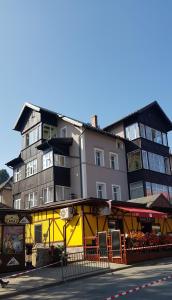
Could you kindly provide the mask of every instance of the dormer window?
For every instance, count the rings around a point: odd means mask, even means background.
[[[57,137],[57,128],[55,126],[47,125],[49,124],[44,124],[43,127],[43,139],[49,140],[49,139]]]

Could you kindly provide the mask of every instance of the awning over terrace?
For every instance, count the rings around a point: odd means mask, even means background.
[[[160,212],[152,210],[145,209],[139,208],[127,207],[115,206],[111,206],[114,208],[121,210],[125,212],[131,213],[133,216],[142,217],[148,218],[146,217],[153,218],[167,218],[167,214],[165,213]]]

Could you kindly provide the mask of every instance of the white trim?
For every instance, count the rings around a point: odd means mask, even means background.
[[[119,158],[118,160],[119,157],[117,153],[113,152],[109,152],[110,168],[112,169],[115,170],[119,170]],[[117,168],[113,168],[115,169],[112,168],[111,159],[112,155],[116,157],[117,158],[116,162]]]
[[[104,150],[99,148],[94,148],[94,161],[96,166],[98,167],[104,167],[105,165],[104,154]],[[102,164],[99,166],[96,164],[96,152],[100,152],[102,155]]]
[[[79,121],[73,119],[62,115],[61,114],[57,114],[57,116],[61,118],[63,120],[77,126],[82,127],[83,125],[83,123]]]
[[[97,182],[96,180],[96,192],[97,198],[99,198],[98,195],[98,185],[102,185],[104,188],[103,194],[104,192],[104,194],[102,199],[106,199],[107,197],[106,184],[105,182]]]
[[[87,185],[87,177],[86,162],[86,158],[85,141],[85,137],[84,132],[81,136],[81,161],[82,175],[82,179],[81,177],[82,182],[82,186],[83,198],[87,198],[88,194]]]
[[[116,201],[121,201],[121,186],[120,185],[112,184],[112,199],[115,200],[114,197],[113,187],[115,187],[119,188],[119,199]]]

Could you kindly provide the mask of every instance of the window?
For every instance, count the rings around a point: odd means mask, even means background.
[[[66,138],[67,136],[67,127],[66,126],[60,129],[60,135],[62,138]]]
[[[152,130],[149,126],[145,126],[146,132],[146,137],[147,139],[152,141]]]
[[[97,198],[104,199],[106,198],[106,184],[105,183],[97,182],[96,183],[97,197]]]
[[[72,198],[71,197],[70,193],[71,189],[70,188],[65,186],[61,186],[57,185],[56,188],[56,201],[64,200],[68,200]]]
[[[67,157],[62,155],[56,154],[54,156],[54,162],[55,166],[64,167],[69,167],[69,163]]]
[[[35,243],[42,243],[42,225],[35,225],[34,227],[35,239]]]
[[[44,170],[52,166],[53,166],[53,151],[49,151],[51,152],[47,152],[47,153],[43,155],[43,170]]]
[[[14,203],[13,206],[14,204],[14,209],[21,209],[21,200],[19,197],[18,199],[14,199]]]
[[[22,179],[21,176],[21,167],[17,167],[19,168],[14,169],[14,174],[13,179],[14,177],[14,182],[17,182],[21,180]]]
[[[167,146],[168,144],[167,138],[167,134],[166,133],[162,133],[162,135],[163,145]]]
[[[33,175],[37,173],[37,159],[36,159],[32,161],[31,161],[26,164],[26,177],[32,176]]]
[[[118,160],[118,154],[110,152],[110,168],[114,170],[118,170],[119,169]]]
[[[142,154],[143,168],[145,169],[149,169],[148,159],[147,152],[147,151],[142,150]]]
[[[152,191],[151,184],[150,182],[146,182],[145,184],[146,188],[146,196],[148,196],[152,195]]]
[[[165,166],[165,170],[166,174],[167,174],[171,175],[170,162],[169,158],[165,157],[164,160]]]
[[[140,136],[144,138],[146,137],[145,128],[144,124],[140,123]]]
[[[94,149],[95,158],[95,162],[96,166],[104,166],[104,151],[100,149]]]
[[[130,139],[128,140],[133,140],[138,138],[140,136],[139,132],[139,128],[138,123],[136,123],[131,125],[127,127],[126,126],[125,132],[126,130],[126,138]]]
[[[40,139],[41,139],[41,125],[40,125],[36,127],[30,131],[26,133],[25,137],[24,135],[25,139],[25,146],[27,147],[36,142]]]
[[[112,185],[112,199],[118,201],[122,200],[121,199],[121,190],[120,186],[116,185]]]
[[[141,134],[141,136],[144,137],[148,138],[147,139],[157,143],[162,144],[166,146],[168,145],[167,141],[167,137],[166,133],[162,133],[162,132],[150,127],[145,125],[146,135],[147,136],[144,136],[143,129],[142,130],[140,126]],[[145,126],[142,124],[140,124],[141,127]]]
[[[49,139],[57,137],[57,128],[55,126],[47,125],[49,124],[44,124],[43,127],[43,139],[49,140]]]
[[[43,200],[44,204],[47,203],[53,202],[54,198],[54,189],[51,185],[51,187],[44,188],[43,191]]]
[[[129,172],[137,170],[142,168],[141,153],[141,151],[140,150],[136,150],[136,151],[131,152],[127,154],[128,160],[128,170]]]
[[[165,161],[163,156],[155,154],[155,153],[148,152],[149,165],[150,169],[150,170],[158,172],[165,173]]]
[[[131,199],[140,198],[138,197],[143,197],[144,195],[143,182],[139,181],[141,182],[130,183],[130,195]]]
[[[25,208],[27,209],[31,208],[35,206],[37,206],[37,192],[32,192],[25,195]]]

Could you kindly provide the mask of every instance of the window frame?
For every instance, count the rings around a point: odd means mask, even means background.
[[[95,165],[98,167],[104,167],[105,166],[104,155],[104,150],[99,148],[94,148],[94,155]],[[98,164],[97,163],[97,153],[100,153],[100,165]]]
[[[22,167],[20,166],[21,167],[16,167],[13,172],[13,182],[16,183],[22,180]]]
[[[42,159],[42,169],[45,170],[53,166],[54,165],[54,161],[53,156],[54,158],[53,154],[53,150],[51,150],[43,154]],[[47,167],[47,161],[51,161],[51,162]],[[51,156],[50,158],[46,158],[46,156],[49,156],[47,155]]]
[[[110,167],[112,170],[119,170],[119,155],[117,153],[111,152],[109,153]],[[114,164],[114,169],[112,166],[112,157],[115,157]]]
[[[21,198],[18,198],[13,200],[13,205],[14,209],[21,209]],[[17,203],[20,205],[15,205]]]
[[[36,174],[37,174],[38,170],[38,166],[37,159],[38,158],[34,159],[26,163],[25,172],[26,178],[27,178]],[[35,172],[34,169],[34,161],[36,164],[35,163],[36,168],[35,166]],[[33,170],[31,173],[30,170]],[[29,166],[30,165],[32,166]]]
[[[47,187],[43,187],[42,191],[43,199],[43,204],[51,203],[54,202],[54,187],[53,186],[49,186]],[[52,190],[52,194],[53,198],[51,199],[49,199],[50,195],[50,190],[49,192],[50,187]],[[45,195],[44,197],[45,193],[45,189],[46,191],[47,197],[47,201],[45,201]]]
[[[62,138],[66,138],[67,136],[67,126],[66,125],[61,128],[60,129],[60,137]],[[62,131],[65,131],[65,135],[61,134],[64,132]]]
[[[121,201],[121,186],[116,184],[112,184],[112,199],[116,201]],[[119,199],[115,199],[114,194],[115,194],[113,189],[115,188],[113,187],[118,188],[119,188]],[[116,194],[117,194],[117,193],[116,192]]]
[[[98,199],[107,199],[107,198],[106,183],[104,182],[96,182],[96,194]],[[98,195],[99,191],[98,190],[98,186],[103,186],[103,188],[102,193],[103,197],[99,197],[99,193]]]

